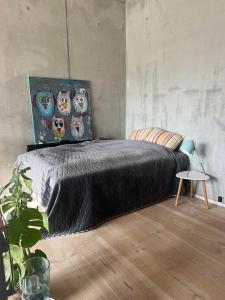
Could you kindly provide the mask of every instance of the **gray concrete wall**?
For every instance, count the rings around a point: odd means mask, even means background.
[[[217,195],[225,195],[225,166],[224,162],[225,136],[225,6],[225,0],[216,1],[212,0],[173,0],[169,1],[157,0],[126,0],[126,20],[127,36],[126,40],[127,56],[126,134],[129,135],[132,129],[153,126],[157,126],[183,134],[187,138],[191,138],[195,140],[202,156],[206,170],[212,177],[209,183],[209,197],[217,200]],[[200,189],[198,194],[202,194]]]
[[[0,103],[1,120],[0,137],[0,184],[4,183],[10,176],[13,164],[18,154],[24,152],[26,144],[33,143],[31,113],[28,98],[27,75],[68,78],[65,0],[0,0],[0,92],[1,96]],[[71,78],[78,79],[86,79],[91,81],[93,94],[92,104],[94,120],[93,125],[96,136],[104,136],[118,138],[124,136],[125,128],[124,122],[125,86],[125,5],[119,0],[68,0],[68,29],[69,37]]]
[[[92,104],[93,112],[93,123],[95,131],[98,137],[121,138],[125,136],[125,41],[125,4],[117,0],[68,0],[68,13],[69,37],[71,70],[72,78],[91,79],[93,100]]]

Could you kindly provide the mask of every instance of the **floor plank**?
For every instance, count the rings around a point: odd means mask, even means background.
[[[97,229],[84,233],[54,238],[40,242],[38,247],[46,252],[51,262],[51,296],[59,300],[132,299],[208,299],[219,300],[225,299],[225,208],[210,205],[209,211],[205,209],[201,200],[192,200],[182,199],[182,203],[177,207],[173,206],[176,199],[172,198],[160,203],[113,220],[102,225]]]

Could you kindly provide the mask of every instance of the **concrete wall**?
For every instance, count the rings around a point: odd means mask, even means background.
[[[96,134],[100,137],[120,138],[125,137],[125,41],[125,4],[117,0],[68,0],[68,10],[69,40],[71,68],[71,78],[87,79],[91,79],[93,100],[93,123]]]
[[[1,118],[0,139],[0,184],[4,183],[10,176],[13,164],[18,154],[24,152],[26,144],[32,143],[32,128],[30,108],[28,98],[27,75],[68,78],[66,20],[65,0],[0,0],[0,92],[1,96],[0,103]],[[86,79],[91,81],[93,94],[92,108],[94,120],[93,124],[96,136],[123,137],[125,128],[124,122],[125,86],[125,4],[117,0],[68,0],[68,24],[70,59],[71,78],[78,79]]]
[[[225,195],[225,175],[224,160],[225,138],[225,6],[225,0],[216,1],[212,0],[174,0],[170,1],[156,0],[127,0],[126,4],[127,52],[127,84],[126,107],[126,132],[128,136],[132,129],[150,126],[157,126],[183,134],[187,138],[193,138],[197,143],[207,172],[212,175],[209,185],[209,194],[211,198],[217,199],[217,195]]]

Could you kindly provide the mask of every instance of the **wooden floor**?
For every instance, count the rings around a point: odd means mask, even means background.
[[[225,299],[225,208],[210,205],[209,211],[205,209],[201,200],[185,201],[178,207],[173,206],[175,199],[170,199],[161,203],[113,220],[102,225],[97,229],[84,233],[50,239],[39,243],[39,247],[46,251],[51,261],[51,295],[56,299],[62,300],[123,299],[211,299],[216,300]]]

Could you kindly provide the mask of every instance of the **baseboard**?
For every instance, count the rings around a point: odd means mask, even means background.
[[[207,202],[212,203],[219,206],[224,207],[225,207],[225,203],[223,203],[210,199],[207,200],[209,201]],[[193,196],[201,200],[205,200],[205,198],[204,197],[197,194],[196,194]]]

